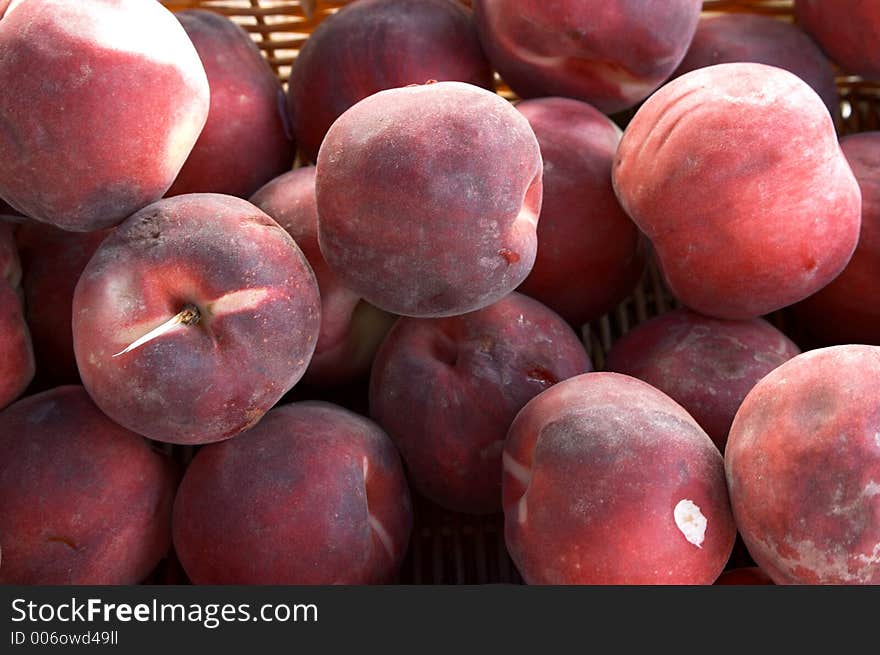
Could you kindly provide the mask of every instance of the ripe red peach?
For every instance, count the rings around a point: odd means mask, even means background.
[[[74,290],[80,275],[99,246],[112,229],[83,233],[71,232],[37,221],[28,220],[16,229],[16,240],[22,264],[22,284],[25,306],[25,316],[30,329],[37,369],[35,384],[44,389],[67,384],[80,384],[80,378],[75,359],[71,326]]]
[[[470,513],[488,513],[501,511],[501,454],[508,429],[519,410],[533,397],[560,381],[592,370],[590,360],[575,331],[556,313],[527,296],[512,293],[487,308],[459,316],[434,319],[400,318],[385,339],[373,365],[370,383],[370,415],[388,432],[400,451],[407,466],[410,482],[422,495],[451,510]]]
[[[833,60],[847,73],[860,75],[870,78],[880,78],[880,53],[872,46],[880,37],[880,7],[876,3],[863,0],[835,0],[831,2],[824,0],[795,0],[795,16],[797,21],[819,44],[829,56]]]
[[[701,0],[668,0],[662,3],[646,3],[642,0],[560,0],[552,3],[539,0],[473,0],[474,15],[486,55],[505,81],[522,98],[561,96],[584,100],[605,113],[618,112],[633,106],[648,96],[670,76],[683,57],[694,34],[702,5]]]
[[[100,412],[81,386],[64,386],[21,399],[0,413],[0,447],[5,455],[0,461],[0,539],[3,551],[0,584],[35,585],[110,585],[139,583],[167,553],[171,540],[171,513],[174,490],[174,469],[169,459],[152,449],[145,439],[117,425]]]
[[[746,397],[732,425],[725,455],[726,474],[733,511],[739,531],[755,563],[778,584],[880,584],[880,386],[880,347],[865,345],[844,345],[807,351],[785,363],[761,380]]]
[[[576,326],[589,322],[611,310],[631,292],[642,276],[646,264],[647,244],[645,238],[619,205],[611,183],[611,168],[622,132],[611,120],[586,103],[564,98],[541,98],[516,103],[516,107],[528,120],[538,140],[543,160],[543,196],[537,231],[538,245],[536,259],[531,272],[518,290],[542,302]]]
[[[656,388],[626,375],[605,372],[580,375],[558,383],[531,400],[518,414],[509,431],[503,454],[503,493],[506,545],[524,580],[530,584],[712,584],[722,572],[732,551],[736,532],[728,500],[722,456],[710,439],[684,409]]]
[[[697,69],[666,84],[643,104],[625,130],[615,160],[612,183],[625,210],[653,243],[659,265],[673,294],[685,305],[705,315],[729,319],[749,319],[764,315],[805,298],[833,280],[847,264],[855,248],[859,232],[861,197],[858,184],[839,146],[832,118],[818,95],[799,77],[783,69],[756,63],[728,63]]]
[[[82,273],[74,293],[72,326],[76,361],[86,390],[109,417],[137,433],[164,442],[195,444],[227,439],[255,424],[300,379],[316,346],[320,317],[319,293],[312,269],[291,237],[272,219],[246,200],[219,194],[188,194],[158,201],[131,216],[106,238]]]
[[[752,62],[770,65],[785,69],[797,75],[811,86],[822,99],[832,116],[837,117],[840,110],[840,104],[834,69],[820,48],[804,31],[794,24],[768,16],[746,13],[723,13],[701,17],[687,53],[672,77],[677,77],[692,70],[721,63]]]
[[[800,353],[799,347],[784,334],[764,319],[733,321],[709,318],[683,308],[664,313],[639,325],[616,341],[608,353],[605,369],[641,379],[667,394],[688,411],[723,453],[731,424],[738,408],[747,394],[761,378],[780,365]]]
[[[394,321],[393,316],[371,305],[345,286],[327,264],[320,250],[318,239],[318,219],[315,188],[315,166],[305,166],[286,173],[262,186],[249,200],[274,219],[291,235],[306,257],[315,273],[321,296],[321,327],[314,354],[303,377],[303,383],[324,387],[346,384],[365,377],[369,371],[379,345]]]
[[[845,270],[829,284],[793,307],[793,313],[799,326],[807,332],[811,340],[817,341],[822,345],[834,345],[852,343],[880,345],[880,308],[869,300],[875,294],[880,276],[880,149],[880,132],[864,132],[849,135],[841,139],[841,147],[858,181],[862,197],[861,230],[857,247]]]
[[[323,20],[306,41],[291,68],[288,96],[291,120],[301,153],[310,162],[316,161],[321,142],[332,124],[342,113],[362,99],[379,91],[414,84],[423,84],[429,80],[459,81],[494,90],[493,72],[482,51],[469,8],[454,0],[358,0]]]
[[[196,584],[376,584],[394,581],[406,551],[412,526],[411,501],[399,456],[387,435],[373,421],[328,403],[304,402],[277,406],[255,427],[236,438],[201,448],[187,469],[175,501],[173,516],[174,547],[189,578]]]
[[[23,312],[19,286],[21,275],[21,269],[13,235],[13,224],[0,221],[0,410],[24,393],[31,382],[35,373],[35,364],[30,334]]]
[[[209,89],[203,65],[184,29],[161,3],[138,0],[21,0],[11,3],[0,21],[0,150],[0,197],[26,216],[74,231],[88,231],[111,227],[164,194],[172,184],[206,122],[209,104]]]
[[[449,316],[476,310],[493,303],[517,287],[531,271],[536,251],[536,229],[542,194],[542,163],[538,142],[527,120],[499,95],[463,82],[441,82],[380,91],[348,109],[332,126],[321,147],[317,163],[316,180],[320,248],[328,264],[344,284],[372,304],[393,314],[421,317]]]
[[[210,88],[210,108],[207,121],[194,147],[166,196],[203,192],[221,193],[246,198],[268,181],[290,169],[294,158],[295,148],[287,114],[286,97],[280,82],[253,40],[243,28],[228,18],[215,12],[201,9],[188,9],[175,14],[193,43],[205,68]]]

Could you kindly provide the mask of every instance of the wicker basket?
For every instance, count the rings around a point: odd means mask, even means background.
[[[504,544],[502,515],[478,517],[449,512],[421,498],[415,498],[415,524],[400,581],[405,584],[521,584],[522,580],[508,555]],[[250,33],[281,81],[286,84],[292,62],[308,36],[323,19],[348,3],[344,0],[161,0],[172,11],[193,8],[209,9],[230,17]],[[665,287],[655,266],[650,264],[635,291],[611,313],[582,328],[584,341],[596,369],[604,367],[605,355],[615,340],[636,325],[677,305]],[[837,70],[841,102],[838,122],[840,135],[880,129],[880,83],[865,80]],[[704,0],[704,12],[747,12],[771,15],[781,20],[793,21],[793,0]],[[173,562],[165,562],[153,577],[152,582],[182,582],[182,572]],[[784,309],[768,317],[776,325],[793,336],[798,329]],[[741,544],[734,552],[732,563],[746,565],[751,563]],[[516,97],[499,78],[498,92],[509,100]]]

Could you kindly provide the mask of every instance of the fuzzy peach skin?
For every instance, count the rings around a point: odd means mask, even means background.
[[[542,162],[538,142],[527,120],[499,95],[463,82],[439,82],[381,91],[355,104],[334,123],[323,143],[317,160],[316,183],[320,248],[328,264],[344,284],[372,304],[393,314],[421,317],[449,316],[476,310],[493,303],[517,287],[531,271],[536,254],[536,230],[542,195]]]
[[[279,406],[268,413],[260,424],[235,439],[204,447],[197,453],[186,472],[175,501],[173,517],[173,543],[188,577],[196,584],[287,584],[304,585],[389,583],[395,579],[407,549],[412,525],[411,500],[399,456],[387,435],[373,421],[326,402],[303,402]]]
[[[306,41],[291,67],[288,96],[291,120],[302,155],[308,162],[316,161],[320,145],[332,123],[347,109],[362,99],[379,91],[414,84],[423,84],[429,80],[466,82],[494,91],[493,72],[482,51],[470,10],[455,0],[357,0],[324,19]]]
[[[833,61],[842,67],[845,73],[861,75],[870,78],[880,78],[880,53],[875,46],[880,38],[880,5],[869,0],[795,0],[795,16],[797,21],[819,44]]]
[[[644,0],[559,0],[552,2],[541,0],[473,0],[474,14],[483,47],[490,61],[503,78],[520,97],[564,96],[588,102],[606,114],[630,108],[648,96],[668,78],[684,56],[695,30],[702,6],[701,0],[669,0],[647,4]]]
[[[39,585],[109,585],[138,583],[165,557],[171,542],[171,515],[175,476],[171,460],[152,449],[145,439],[117,425],[98,410],[81,386],[64,386],[22,399],[0,412],[0,447],[5,455],[0,461],[0,541],[3,551],[0,584]]]
[[[537,231],[538,245],[536,260],[531,272],[518,290],[542,302],[576,326],[589,322],[611,310],[631,292],[641,278],[646,264],[647,240],[619,205],[611,183],[611,168],[622,132],[611,120],[586,103],[564,98],[542,98],[519,102],[515,106],[528,120],[538,140],[543,160],[543,198]]]
[[[735,520],[753,560],[778,584],[880,584],[880,386],[880,347],[864,345],[844,345],[807,351],[782,365],[760,381],[745,399],[733,423],[725,455],[726,473]]]
[[[370,383],[370,415],[390,434],[405,460],[411,483],[422,495],[451,510],[470,513],[492,513],[501,511],[501,454],[507,432],[518,411],[532,398],[559,381],[593,370],[580,338],[561,317],[540,303],[524,295],[513,293],[481,310],[454,317],[434,319],[400,318],[384,341],[373,365]]]
[[[75,358],[71,323],[74,291],[80,275],[97,249],[113,228],[84,233],[69,232],[38,221],[27,220],[16,229],[15,237],[22,264],[22,285],[26,310],[25,314],[32,338],[37,372],[34,384],[42,390],[65,384],[81,384]]]
[[[110,227],[165,194],[195,144],[208,116],[209,88],[203,65],[184,29],[161,3],[136,0],[13,0],[0,21],[0,178],[0,197],[26,216],[72,231],[90,231]]]
[[[723,454],[732,421],[742,401],[757,382],[772,370],[801,352],[796,344],[766,320],[733,321],[709,318],[683,308],[668,312],[640,324],[615,342],[607,355],[605,369],[638,378],[661,390],[685,408],[707,433]]]
[[[722,457],[715,445],[684,409],[656,388],[629,376],[605,372],[584,374],[558,383],[531,400],[518,414],[508,433],[503,454],[503,495],[506,545],[515,564],[528,584],[711,584],[718,578],[731,554],[736,533],[726,489]]]
[[[190,9],[175,14],[193,43],[205,68],[210,88],[210,108],[206,124],[189,156],[166,197],[187,193],[206,192],[221,193],[246,198],[268,181],[290,169],[293,163],[295,147],[287,113],[286,96],[279,80],[251,37],[243,28],[227,17],[208,10]]]
[[[361,379],[369,374],[370,367],[381,342],[393,323],[395,317],[369,304],[345,286],[325,262],[318,243],[318,219],[315,186],[315,166],[304,166],[279,176],[262,187],[250,198],[251,202],[272,217],[291,235],[303,252],[315,273],[321,296],[321,321],[320,332],[314,354],[303,378],[303,382],[321,387],[331,387]]]
[[[839,95],[833,67],[817,44],[799,26],[768,16],[745,13],[702,15],[686,56],[671,77],[675,78],[691,70],[722,63],[747,62],[763,63],[785,69],[797,75],[811,86],[823,100],[832,115],[836,117],[840,111]]]
[[[315,349],[320,323],[320,296],[313,272],[294,240],[272,219],[246,200],[218,194],[188,194],[158,201],[128,218],[102,243],[80,277],[74,293],[72,326],[75,356],[85,388],[105,414],[131,430],[160,441],[188,444],[203,443],[229,438],[255,424],[302,376]],[[154,331],[176,317],[188,318],[159,335]]]
[[[653,243],[661,269],[672,292],[684,305],[710,316],[731,319],[752,319],[799,301],[829,283],[844,269],[855,248],[859,233],[861,198],[858,184],[838,144],[833,121],[821,99],[804,81],[788,71],[758,63],[731,63],[699,68],[668,83],[643,104],[624,132],[613,168],[613,185],[623,207]]]
[[[21,267],[13,235],[13,224],[0,221],[0,410],[23,394],[35,375],[35,362],[29,328],[25,320],[20,294]]]
[[[873,300],[877,292],[880,275],[880,132],[865,132],[846,136],[839,143],[858,181],[862,197],[861,229],[858,244],[852,258],[842,273],[829,284],[793,307],[793,312],[799,327],[804,328],[810,339],[818,341],[822,345],[837,345],[851,343],[880,345],[880,308]]]

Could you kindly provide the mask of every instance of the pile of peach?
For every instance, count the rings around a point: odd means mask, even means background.
[[[839,139],[837,72],[880,78],[880,8],[874,2],[797,0],[795,23],[751,14],[701,15],[701,0],[647,3],[630,0],[354,0],[322,22],[303,47],[284,88],[245,30],[221,14],[193,9],[173,14],[156,0],[0,0],[0,485],[0,582],[24,584],[140,583],[173,551],[193,584],[370,584],[396,581],[411,540],[415,494],[453,512],[503,516],[506,547],[524,580],[532,584],[880,584],[880,269],[880,133],[866,132]],[[638,325],[592,362],[580,331],[632,295],[652,259],[679,306]],[[511,103],[496,91],[496,72],[521,100]],[[784,310],[798,329],[785,335],[772,319]]]

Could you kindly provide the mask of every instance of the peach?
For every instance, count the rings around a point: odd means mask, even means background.
[[[180,23],[161,3],[138,0],[15,0],[0,19],[0,173],[0,197],[26,216],[72,231],[89,231],[111,227],[167,192],[196,141],[209,113],[209,88],[204,68],[194,47]]]
[[[761,380],[746,397],[732,425],[725,455],[725,467],[733,511],[739,531],[754,561],[778,584],[880,584],[880,384],[880,346],[844,345],[808,351],[791,359]]]
[[[194,444],[227,439],[255,424],[301,378],[315,348],[320,322],[319,293],[313,272],[295,242],[275,221],[246,200],[219,194],[188,194],[158,201],[131,216],[106,238],[83,271],[74,292],[72,328],[76,361],[86,390],[109,417],[137,433],[164,442]]]
[[[524,295],[513,293],[481,310],[459,316],[434,319],[400,318],[384,341],[373,365],[370,383],[370,415],[388,432],[403,456],[412,486],[432,501],[454,511],[473,513],[501,512],[501,454],[507,432],[518,411],[533,397],[561,380],[592,370],[590,360],[579,338],[561,317],[540,303]]]
[[[367,97],[346,111],[332,126],[319,150],[316,173],[319,243],[325,259],[344,284],[372,304],[393,314],[421,317],[449,316],[477,310],[499,300],[522,282],[533,267],[536,249],[536,229],[542,194],[542,163],[538,142],[527,120],[499,95],[463,82],[439,82],[383,91]]]
[[[731,554],[736,532],[727,495],[722,456],[707,435],[682,407],[653,386],[623,374],[588,373],[560,382],[532,399],[518,414],[509,431],[503,454],[503,489],[505,540],[511,556],[527,584],[711,584],[719,577]]]
[[[549,3],[541,0],[473,0],[474,14],[484,51],[505,82],[521,97],[563,96],[585,101],[607,114],[630,108],[648,96],[668,78],[684,56],[695,31],[702,5],[701,0],[668,0],[662,3],[646,3],[642,0],[561,0]]]
[[[32,338],[37,370],[35,384],[42,389],[68,384],[81,384],[75,358],[71,325],[74,290],[80,275],[99,246],[112,229],[83,233],[71,232],[37,221],[27,220],[16,231],[16,240],[22,264],[22,282],[27,320]]]
[[[840,110],[840,104],[834,69],[819,47],[804,31],[794,24],[768,16],[745,13],[729,13],[702,16],[686,55],[672,77],[677,77],[695,69],[723,63],[748,62],[762,63],[787,70],[798,76],[811,86],[822,99],[832,116],[837,117]]]
[[[808,333],[810,339],[817,341],[822,345],[834,345],[852,343],[880,345],[880,309],[871,300],[875,294],[880,276],[880,150],[880,132],[865,132],[845,136],[840,143],[860,187],[862,198],[861,229],[858,243],[852,258],[842,273],[829,284],[793,307],[793,312],[799,327]]]
[[[761,378],[780,365],[800,353],[798,346],[766,320],[732,321],[710,318],[683,308],[664,313],[639,325],[614,343],[607,356],[605,369],[638,378],[661,390],[685,408],[723,453],[731,424],[738,408],[747,394]]]
[[[169,459],[152,449],[146,440],[114,423],[101,413],[80,386],[63,386],[19,400],[0,413],[0,447],[5,455],[0,462],[0,537],[3,551],[0,584],[35,585],[102,585],[139,583],[167,553],[171,540],[171,513],[174,490],[174,470]]]
[[[362,99],[379,91],[414,84],[423,84],[429,80],[466,82],[494,91],[493,72],[482,51],[469,8],[453,0],[358,0],[323,20],[305,42],[291,69],[288,94],[291,122],[303,157],[312,163],[316,160],[321,143],[331,125],[342,113]]]
[[[272,180],[262,187],[249,200],[278,222],[294,239],[309,262],[316,276],[321,296],[321,319],[320,332],[313,356],[303,377],[303,383],[324,387],[346,384],[367,376],[379,345],[394,321],[393,316],[369,304],[345,286],[327,264],[320,250],[318,239],[318,219],[315,186],[315,167],[308,166],[295,169]]]
[[[13,225],[0,220],[0,410],[24,393],[35,375],[35,364],[30,333],[24,315],[19,293],[21,270],[13,235]]]
[[[210,88],[210,108],[206,124],[166,197],[188,193],[213,192],[247,198],[266,182],[290,169],[293,163],[295,148],[287,114],[286,97],[280,82],[253,40],[243,28],[228,18],[212,11],[188,8],[175,14],[193,43],[205,68]]]
[[[541,98],[516,103],[516,107],[528,120],[538,140],[543,160],[543,198],[537,231],[538,245],[536,259],[531,272],[518,290],[542,302],[576,326],[589,322],[611,310],[631,292],[642,276],[646,264],[647,246],[645,238],[619,205],[611,183],[611,170],[621,131],[612,121],[588,104],[566,98]]]
[[[669,82],[642,105],[624,132],[613,168],[613,185],[624,209],[652,241],[660,267],[672,292],[683,304],[705,315],[729,319],[748,319],[764,315],[805,298],[830,282],[844,269],[855,248],[859,233],[861,198],[858,184],[839,146],[832,118],[821,99],[804,81],[788,71],[758,63],[728,63],[698,69]]]
[[[870,45],[880,40],[880,7],[876,3],[863,0],[835,0],[831,2],[824,0],[795,0],[795,16],[798,23],[813,37],[829,56],[848,73],[860,75],[870,78],[880,78],[880,53]]]
[[[186,471],[173,507],[173,538],[175,549],[188,576],[196,584],[376,584],[394,581],[406,551],[412,525],[411,501],[399,456],[386,434],[372,421],[326,402],[304,402],[280,406],[270,411],[258,425],[235,439],[201,448]]]

